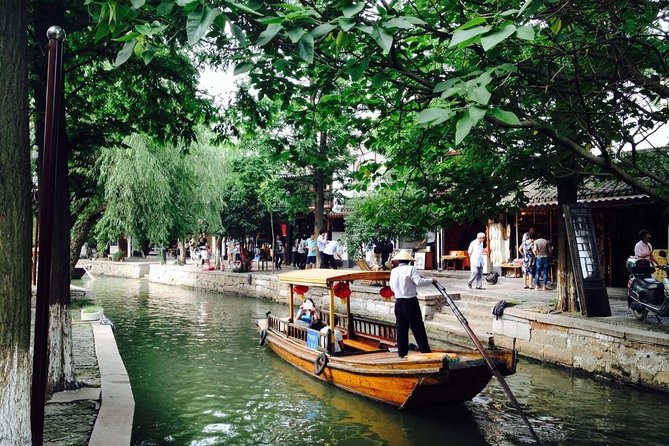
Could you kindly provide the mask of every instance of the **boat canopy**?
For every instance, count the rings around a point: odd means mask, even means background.
[[[320,286],[328,288],[335,282],[350,282],[358,280],[381,281],[388,281],[390,276],[390,271],[366,271],[346,269],[310,269],[306,270],[296,270],[280,274],[277,276],[281,282],[293,285],[307,285]]]

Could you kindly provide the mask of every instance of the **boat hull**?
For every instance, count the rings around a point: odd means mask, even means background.
[[[316,374],[314,364],[321,352],[311,350],[279,333],[268,332],[267,340],[270,348],[282,359],[306,373],[322,381],[330,383],[347,391],[401,408],[409,408],[458,403],[470,400],[489,383],[492,373],[479,353],[472,352],[458,353],[443,351],[437,351],[426,354],[411,351],[407,359],[399,358],[396,353],[388,351],[367,352],[348,356],[328,356],[328,362],[321,374]],[[495,358],[504,374],[509,374],[506,370],[506,358]]]

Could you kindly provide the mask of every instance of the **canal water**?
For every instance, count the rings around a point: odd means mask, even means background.
[[[436,445],[517,445],[534,444],[527,429],[495,380],[471,402],[448,407],[403,411],[350,394],[306,376],[278,358],[266,347],[260,347],[253,321],[270,311],[278,315],[287,314],[287,306],[256,299],[213,294],[135,280],[104,277],[82,283],[95,290],[97,302],[115,325],[115,334],[120,352],[129,374],[136,403],[132,445],[181,445],[196,446],[219,445]],[[669,445],[669,397],[584,376],[521,358],[516,375],[505,378],[544,444],[561,445]]]

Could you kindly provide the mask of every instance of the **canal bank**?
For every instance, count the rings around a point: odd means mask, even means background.
[[[52,395],[46,403],[44,414],[44,446],[69,446],[80,445],[99,446],[116,445],[121,446],[130,444],[134,411],[134,401],[128,376],[118,351],[112,327],[95,322],[81,321],[77,311],[73,310],[72,343],[77,389],[57,392]]]
[[[453,297],[457,298],[457,304],[472,328],[481,340],[506,348],[514,348],[519,354],[553,364],[579,370],[625,383],[669,392],[669,326],[649,315],[649,322],[638,322],[626,307],[624,290],[609,289],[612,317],[586,318],[579,314],[553,312],[556,296],[555,290],[543,291],[523,289],[521,279],[502,277],[496,285],[487,285],[485,290],[471,290],[466,285],[467,271],[454,271],[442,272],[430,271],[425,274],[437,277]],[[143,271],[151,282],[188,287],[200,290],[266,299],[286,303],[288,298],[287,287],[278,281],[274,272],[262,271],[241,274],[221,271],[204,271],[194,265],[176,265],[147,262],[116,262],[100,261],[90,263],[89,269],[93,275],[98,274],[123,277],[135,277],[135,271]],[[440,295],[430,287],[423,287],[419,296],[429,335],[436,339],[454,341],[466,345],[471,345],[465,332]],[[351,308],[354,313],[389,321],[394,320],[392,302],[387,302],[378,294],[379,286],[355,286],[357,299],[352,300]],[[510,304],[499,319],[491,314],[492,306],[503,299]],[[317,300],[324,298],[314,289],[309,296]]]
[[[326,385],[298,371],[264,347],[258,346],[258,334],[252,323],[269,311],[278,316],[287,314],[287,305],[264,299],[232,296],[141,280],[100,276],[83,284],[94,291],[97,303],[115,323],[115,338],[132,383],[136,404],[132,444],[177,444],[292,445],[335,444],[414,446],[432,445],[435,438],[448,438],[448,444],[468,446],[487,445],[518,446],[532,442],[517,412],[509,408],[509,400],[495,379],[472,401],[457,406],[435,407],[422,411],[399,411]],[[591,377],[523,357],[516,372],[506,380],[544,444],[664,445],[669,435],[669,426],[647,429],[647,421],[667,409],[669,395]],[[444,347],[438,341],[433,341],[434,347]]]

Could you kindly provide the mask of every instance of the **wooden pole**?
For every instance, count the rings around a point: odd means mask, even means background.
[[[49,300],[52,263],[52,227],[54,207],[55,170],[59,154],[58,133],[61,115],[59,115],[63,81],[62,74],[62,54],[65,32],[61,27],[53,26],[46,31],[49,42],[43,151],[42,155],[41,178],[39,185],[39,256],[38,260],[36,306],[31,405],[31,419],[32,445],[43,445],[44,413],[48,368],[48,350]]]

